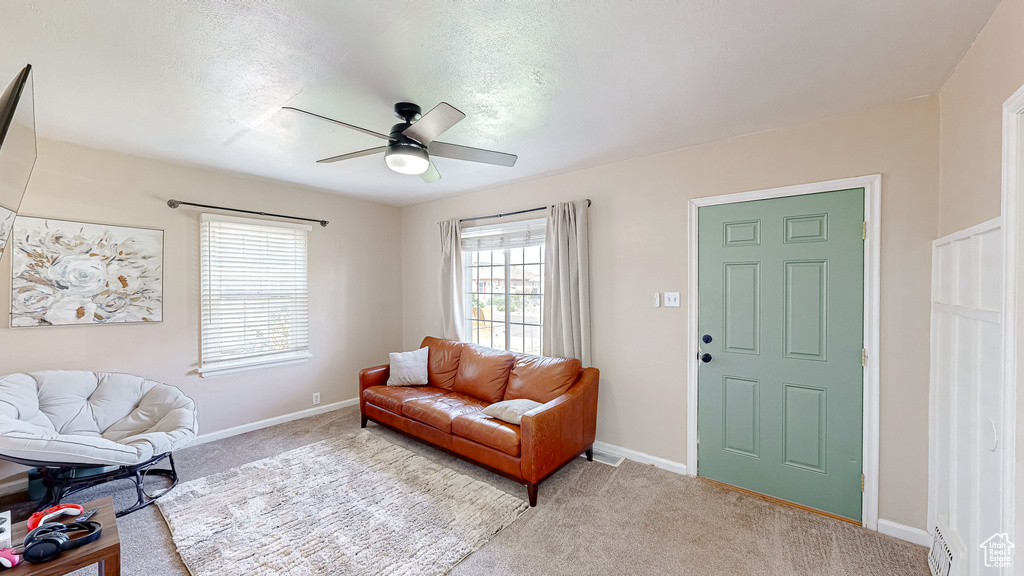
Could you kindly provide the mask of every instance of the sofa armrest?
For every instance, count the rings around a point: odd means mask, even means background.
[[[563,395],[523,415],[521,422],[521,453],[523,478],[529,482],[538,482],[569,460],[577,456],[592,446],[596,436],[596,427],[599,371],[595,368],[586,368],[575,385]]]
[[[372,386],[382,385],[386,385],[388,379],[390,374],[390,365],[381,365],[363,369],[359,373],[359,399],[360,411],[365,413],[363,395],[363,391]]]

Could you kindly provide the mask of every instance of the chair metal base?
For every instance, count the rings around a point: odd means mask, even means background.
[[[137,495],[137,501],[127,508],[116,512],[116,517],[122,517],[149,505],[175,487],[178,482],[178,477],[175,467],[172,454],[168,451],[136,465],[122,466],[114,470],[84,477],[74,477],[75,469],[96,468],[96,464],[86,465],[58,464],[3,457],[4,459],[40,469],[43,484],[46,489],[46,494],[36,510],[40,511],[60,503],[63,499],[88,488],[116,480],[129,479],[134,482]],[[170,480],[170,485],[157,493],[150,495],[144,491],[144,479],[148,476],[161,476]],[[152,468],[164,459],[168,461],[170,469]]]

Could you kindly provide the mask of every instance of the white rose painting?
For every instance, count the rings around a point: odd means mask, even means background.
[[[162,275],[163,231],[25,217],[17,218],[14,226],[12,247],[13,265],[11,326],[16,327],[91,324],[158,322],[162,320]]]
[[[16,217],[17,216],[16,212],[7,209],[0,205],[0,257],[2,257]]]

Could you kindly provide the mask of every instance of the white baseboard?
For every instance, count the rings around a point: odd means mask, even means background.
[[[598,441],[595,441],[594,448],[606,453],[621,457],[641,463],[653,465],[662,469],[684,475],[687,475],[687,468],[685,464],[654,456],[634,450]]]
[[[634,450],[598,441],[594,441],[594,448],[603,452],[617,456],[621,456],[640,463],[650,464],[662,469],[680,474],[687,475],[687,466],[681,463],[658,457]],[[933,538],[927,531],[883,519],[878,519],[877,531],[883,534],[926,547],[931,547]]]
[[[237,426],[197,436],[189,446],[198,445],[291,421],[317,415],[358,404],[358,398],[351,399],[324,405],[247,424]],[[0,496],[28,490],[27,480],[23,478],[0,483]]]
[[[923,546],[928,547],[932,545],[933,538],[931,534],[921,529],[908,526],[884,519],[879,519],[877,527],[878,532],[884,534],[906,541]]]
[[[0,496],[4,496],[20,492],[28,491],[28,483],[27,478],[22,478],[20,479],[12,480],[0,483]]]
[[[359,399],[355,398],[237,426],[198,436],[190,445],[194,446],[288,422],[356,405]],[[641,463],[653,465],[661,469],[683,475],[687,475],[687,468],[685,464],[654,456],[638,451],[595,440],[594,448],[603,452]],[[931,547],[932,537],[927,531],[883,519],[878,519],[878,532],[926,547]],[[21,479],[0,483],[0,496],[27,490],[27,480]]]
[[[237,426],[197,436],[189,446],[195,446],[276,425],[356,405],[359,401],[359,397],[320,406]]]

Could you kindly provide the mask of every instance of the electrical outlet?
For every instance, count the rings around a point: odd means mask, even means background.
[[[680,307],[680,292],[665,292],[664,297],[664,305],[667,307]]]
[[[321,401],[319,392],[315,393],[313,393],[313,405],[315,406],[319,405]]]

